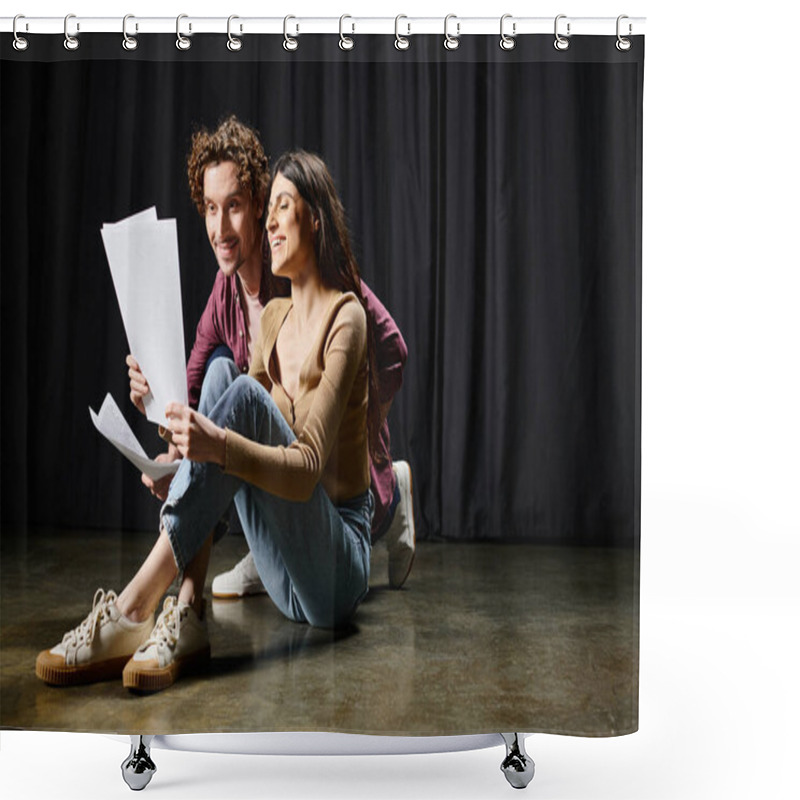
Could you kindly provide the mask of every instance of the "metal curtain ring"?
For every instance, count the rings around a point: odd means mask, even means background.
[[[287,15],[284,19],[284,24],[283,28],[284,38],[283,46],[285,50],[290,51],[296,50],[298,46],[298,39],[289,36],[287,29],[289,20],[297,19],[291,15]],[[299,24],[296,27],[296,33],[299,33]]]
[[[123,17],[122,30],[123,36],[122,47],[129,51],[135,50],[138,46],[138,41],[135,36],[129,36],[127,32],[127,20],[136,18],[132,14],[128,14]],[[135,26],[135,30],[138,31],[138,22]]]
[[[458,38],[460,34],[460,22],[457,21],[456,28],[456,36],[451,36],[448,31],[448,24],[450,19],[457,18],[457,14],[449,14],[445,17],[444,26],[444,30],[445,38],[443,43],[445,48],[449,50],[454,50],[458,48],[460,43]]]
[[[242,39],[233,36],[231,32],[231,22],[239,17],[235,15],[228,16],[227,31],[228,38],[227,45],[228,50],[234,52],[240,50],[242,47]],[[240,32],[243,30],[240,24]]]
[[[340,49],[348,51],[353,49],[355,43],[354,42],[353,38],[344,35],[343,30],[343,24],[345,19],[352,19],[351,15],[345,14],[340,17],[339,24],[339,33],[340,37],[339,44]],[[355,25],[353,22],[351,33],[355,33]]]
[[[569,49],[570,43],[569,39],[560,35],[558,30],[559,20],[567,18],[564,14],[556,15],[554,26],[555,39],[554,46],[557,50],[562,51]],[[568,21],[567,26],[567,36],[570,36],[570,24]]]
[[[26,38],[19,36],[17,29],[17,23],[19,19],[25,19],[25,15],[17,14],[13,20],[13,35],[14,39],[13,44],[14,49],[18,51],[25,51],[30,44]],[[26,22],[26,32],[28,27]]]
[[[188,18],[188,14],[179,14],[176,20],[176,47],[180,50],[184,51],[189,49],[191,46],[191,40],[185,36],[181,34],[180,27],[181,19]],[[190,22],[189,25],[189,32],[191,33],[192,26]]]
[[[394,45],[397,50],[403,51],[408,49],[410,45],[410,41],[408,37],[410,37],[411,33],[410,23],[407,23],[407,32],[406,37],[404,37],[399,34],[399,23],[400,19],[407,19],[407,15],[401,14],[396,17],[395,22],[395,40]]]
[[[618,50],[622,52],[626,52],[631,49],[632,44],[630,39],[621,36],[620,29],[620,24],[623,19],[629,19],[628,15],[620,15],[617,19],[616,31],[617,39],[615,45]],[[629,22],[628,27],[629,36],[632,32],[632,26]]]
[[[516,33],[516,23],[512,22],[512,32],[511,36],[504,33],[504,24],[506,19],[512,18],[512,14],[505,14],[501,17],[500,24],[500,48],[507,51],[514,48],[516,43],[515,39]]]
[[[68,31],[68,24],[70,19],[77,16],[74,14],[69,14],[65,16],[64,25],[64,48],[71,51],[78,49],[80,43],[77,37],[70,35]],[[76,23],[76,32],[80,31],[79,23]]]

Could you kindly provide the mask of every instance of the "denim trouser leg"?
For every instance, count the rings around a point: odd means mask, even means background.
[[[209,416],[213,408],[224,393],[241,373],[233,360],[218,353],[222,348],[218,348],[207,363],[198,406],[198,411],[205,416]]]
[[[206,364],[198,410],[203,415],[208,416],[216,403],[235,378],[242,374],[233,359],[233,355],[226,345],[221,345],[214,350]],[[222,514],[213,529],[213,542],[217,542],[233,529],[241,532],[232,502]]]
[[[334,627],[347,621],[367,592],[369,576],[369,548],[372,501],[369,492],[337,508],[319,483],[306,503],[281,499],[235,476],[225,474],[216,464],[200,464],[184,460],[171,484],[169,495],[162,511],[162,527],[167,531],[179,569],[184,569],[194,557],[217,520],[234,499],[255,563],[266,589],[277,606],[289,618],[323,627]],[[235,377],[223,392],[221,386],[234,376],[224,358],[212,363],[203,386],[202,408],[218,396],[207,416],[221,427],[226,427],[263,444],[288,446],[296,437],[267,392],[258,382],[246,376]]]
[[[231,348],[224,344],[219,344],[207,358],[204,368],[204,376],[206,375],[211,364],[216,360],[220,358],[224,358],[234,362],[234,356]]]

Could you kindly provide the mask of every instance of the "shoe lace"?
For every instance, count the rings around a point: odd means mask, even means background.
[[[98,626],[106,619],[110,619],[109,608],[117,599],[117,595],[112,591],[105,592],[102,588],[98,588],[94,596],[92,609],[85,619],[75,628],[64,634],[62,641],[65,647],[77,647],[91,644]]]
[[[180,635],[181,617],[180,610],[174,597],[170,596],[165,600],[163,609],[157,620],[152,632],[140,649],[144,650],[152,645],[174,647]]]

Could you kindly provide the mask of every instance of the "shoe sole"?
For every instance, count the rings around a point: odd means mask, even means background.
[[[414,549],[406,571],[401,581],[393,582],[390,580],[390,587],[396,590],[402,588],[410,573],[413,566],[416,554],[416,529],[414,524],[413,532],[413,545]],[[409,506],[412,523],[414,522],[413,485],[413,475],[409,467]]]
[[[36,676],[43,681],[51,685],[60,686],[72,686],[104,681],[118,678],[129,660],[130,654],[100,662],[73,666],[68,665],[48,664],[40,655],[36,662]]]
[[[265,589],[257,589],[250,591],[246,591],[241,593],[233,592],[226,592],[212,591],[212,597],[216,599],[231,600],[241,599],[245,597],[263,594],[267,593]]]
[[[162,690],[172,685],[180,675],[186,675],[198,670],[210,660],[210,645],[201,650],[174,661],[168,667],[152,669],[143,669],[130,659],[126,663],[122,673],[123,686],[134,691],[147,692],[153,692]]]

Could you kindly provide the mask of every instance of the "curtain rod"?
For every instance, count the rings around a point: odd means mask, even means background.
[[[580,18],[563,15],[556,17],[517,17],[507,14],[500,17],[410,17],[403,15],[396,17],[308,17],[291,15],[287,17],[199,17],[181,14],[179,18],[126,16],[124,26],[127,36],[156,33],[179,33],[184,36],[213,33],[241,36],[249,34],[288,34],[295,36],[305,33],[344,35],[379,34],[410,36],[417,34],[448,34],[454,38],[461,35],[502,34],[509,37],[527,34],[553,34],[557,29],[560,36],[587,35],[644,35],[645,17]],[[57,34],[75,36],[88,33],[123,33],[123,17],[84,17],[72,14],[67,17],[18,17],[0,17],[0,33],[33,34]]]

